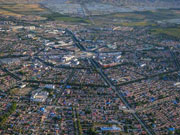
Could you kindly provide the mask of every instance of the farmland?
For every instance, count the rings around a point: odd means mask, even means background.
[[[179,35],[180,31],[180,27],[173,27],[169,28],[157,28],[152,30],[152,34],[154,34],[158,35],[163,34],[174,37],[179,38],[180,38],[180,33]]]

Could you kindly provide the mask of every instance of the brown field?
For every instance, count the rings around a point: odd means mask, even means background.
[[[11,12],[4,10],[0,9],[0,15],[4,15],[17,17],[21,17],[22,15]]]
[[[12,89],[10,92],[10,94],[14,95],[15,93],[15,95],[24,96],[28,95],[32,90],[32,88],[27,87],[22,89],[18,88]]]
[[[46,12],[46,9],[42,8],[39,4],[31,4],[23,3],[25,4],[19,3],[14,4],[10,3],[3,3],[5,4],[0,4],[0,15],[4,15],[9,16],[18,17],[18,18],[26,16],[26,17],[31,16],[37,16],[38,18],[38,14],[40,14]]]
[[[0,3],[27,3],[38,2],[42,0],[0,0]]]
[[[42,8],[41,8],[39,4],[2,4],[1,6],[0,4],[0,8],[6,10],[17,12],[42,12],[46,10]]]

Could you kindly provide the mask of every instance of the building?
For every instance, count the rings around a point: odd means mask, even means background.
[[[45,102],[48,97],[49,93],[45,91],[37,91],[33,93],[32,93],[31,97],[31,101],[36,102]]]

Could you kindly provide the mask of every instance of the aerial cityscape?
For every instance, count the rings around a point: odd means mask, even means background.
[[[0,135],[180,135],[180,0],[0,0]]]

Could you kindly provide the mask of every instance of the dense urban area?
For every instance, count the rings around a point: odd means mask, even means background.
[[[59,4],[52,6],[55,1],[46,6],[47,2],[36,3],[38,0],[33,1],[33,3],[19,1],[13,4],[11,0],[6,1],[0,0],[0,134],[3,135],[180,135],[180,9],[176,8],[166,9],[158,9],[151,11],[133,11],[119,12],[118,8],[113,8],[114,5],[108,5],[112,8],[107,15],[103,13],[107,5],[101,8],[91,6],[87,6],[86,1],[82,1],[76,5],[72,1],[62,0]],[[108,0],[100,4],[106,4]]]

